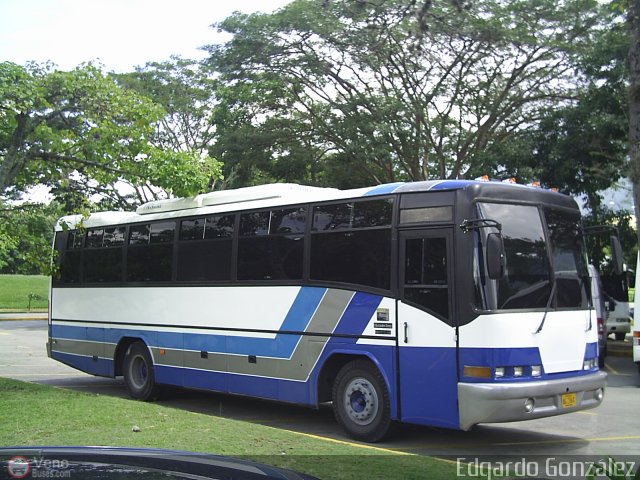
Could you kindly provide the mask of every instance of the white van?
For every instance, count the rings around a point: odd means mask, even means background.
[[[616,340],[623,341],[631,329],[630,322],[630,318],[628,282],[627,276],[628,272],[625,271],[620,274],[610,272],[600,273],[600,277],[605,303],[608,313],[605,324],[607,337],[613,333]]]
[[[590,264],[588,266],[588,270],[591,282],[591,290],[592,304],[596,315],[598,334],[598,359],[600,368],[604,367],[606,352],[607,354],[607,334],[605,327],[608,313],[605,308],[605,303],[602,286],[599,274],[595,266]]]

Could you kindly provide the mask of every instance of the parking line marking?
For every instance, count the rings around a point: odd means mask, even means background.
[[[607,363],[605,363],[605,365],[606,369],[610,371],[612,373],[616,375],[620,375],[620,372],[619,372]]]
[[[355,443],[348,441],[336,439],[329,437],[324,437],[322,436],[289,430],[281,429],[290,433],[308,437],[340,444],[349,446],[377,451],[385,454],[389,454],[405,456],[429,457],[438,461],[454,465],[458,465],[457,461],[452,460],[430,455],[425,455],[408,452],[398,449],[387,448]]]
[[[307,433],[294,431],[286,429],[283,429],[283,431],[307,437],[331,442],[354,447],[372,450],[381,452],[389,454],[399,455],[416,456],[421,456],[414,453],[407,452],[369,445],[361,444],[348,441],[344,440],[335,439],[330,437],[326,437]]]
[[[598,414],[594,412],[579,411],[577,412],[573,412],[576,413],[586,415],[590,415],[597,416]]]
[[[424,455],[408,452],[402,450],[389,448],[380,447],[369,445],[356,443],[322,436],[289,430],[286,430],[282,429],[287,432],[320,440],[322,440],[349,446],[377,451],[385,454],[389,454],[405,456],[429,457],[438,461],[450,464],[457,465],[459,462],[430,455]]]

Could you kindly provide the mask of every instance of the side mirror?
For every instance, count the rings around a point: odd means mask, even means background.
[[[486,247],[486,260],[489,279],[498,279],[502,278],[505,272],[505,257],[503,241],[501,235],[497,233],[491,233],[487,236]]]
[[[611,245],[612,257],[614,269],[616,275],[621,275],[623,272],[623,258],[622,247],[618,236],[613,234],[610,238]]]

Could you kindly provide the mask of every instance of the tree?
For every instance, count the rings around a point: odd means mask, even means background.
[[[636,229],[638,244],[640,244],[640,0],[628,0],[627,16],[629,31],[629,46],[628,59],[630,80],[629,85],[629,149],[631,178],[633,183],[633,192],[636,221]]]
[[[168,62],[151,62],[133,72],[114,76],[119,84],[150,99],[155,103],[163,107],[165,115],[158,123],[153,139],[155,145],[165,150],[206,152],[215,137],[215,127],[212,120],[213,110],[216,101],[214,95],[215,81],[211,79],[210,73],[199,62],[172,56]]]
[[[434,3],[420,15],[407,15],[407,1],[393,0],[378,3],[343,0],[322,3],[305,0],[297,0],[271,15],[258,14],[250,15],[234,14],[218,26],[233,37],[223,46],[209,46],[209,64],[221,74],[220,106],[231,119],[225,129],[250,124],[245,151],[258,152],[256,166],[270,175],[294,148],[305,147],[312,157],[358,168],[368,182],[466,177],[473,171],[472,166],[487,150],[505,145],[520,132],[536,125],[550,105],[570,105],[575,99],[575,81],[581,82],[576,63],[580,52],[591,42],[598,20],[598,5],[594,2],[572,1],[522,1],[482,0],[462,9],[449,2]],[[240,147],[220,137],[219,154],[231,168],[233,160],[225,154]],[[281,134],[274,132],[273,125],[279,125]]]
[[[0,66],[0,193],[15,193],[37,184],[46,184],[60,193],[79,188],[83,196],[100,195],[118,208],[126,208],[166,193],[189,195],[205,190],[211,178],[219,175],[220,164],[191,150],[179,152],[161,149],[150,142],[157,124],[165,115],[163,108],[142,96],[118,86],[114,80],[92,65],[84,65],[70,72],[54,71],[48,66],[29,65],[25,68],[5,61]],[[123,193],[122,184],[129,184],[131,194]]]
[[[31,275],[48,273],[51,261],[51,247],[53,239],[53,226],[62,213],[60,206],[54,202],[49,205],[35,204],[37,205],[24,204],[17,207],[0,201],[0,273],[23,274]]]
[[[628,72],[625,64],[628,48],[628,36],[617,12],[604,7],[600,17],[608,24],[608,28],[596,31],[592,47],[581,54],[577,65],[584,80],[575,91],[576,99],[569,105],[553,106],[542,112],[541,118],[536,124],[513,135],[508,143],[489,147],[469,171],[475,176],[485,173],[499,178],[509,175],[526,182],[536,180],[547,186],[553,186],[568,194],[585,195],[587,202],[586,206],[595,214],[598,210],[601,200],[598,192],[606,189],[626,173],[628,128],[626,95]],[[503,159],[496,167],[495,159]]]

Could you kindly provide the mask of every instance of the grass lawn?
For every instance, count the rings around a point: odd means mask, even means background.
[[[327,440],[256,424],[201,414],[138,401],[72,391],[0,378],[0,446],[83,445],[121,446],[171,449],[219,454],[251,460],[308,473],[322,479],[456,479],[456,465],[428,457],[400,453],[374,446]],[[131,431],[134,424],[140,428],[139,432]]]
[[[49,277],[43,276],[13,275],[0,275],[0,311],[27,311],[29,308],[29,300],[31,294],[31,310],[46,309],[47,307]]]

